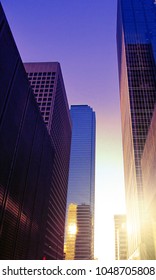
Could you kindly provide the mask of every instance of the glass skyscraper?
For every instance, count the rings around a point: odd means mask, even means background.
[[[124,162],[125,184],[126,195],[127,215],[128,239],[128,257],[131,259],[148,259],[148,247],[146,243],[146,238],[144,218],[144,197],[142,179],[141,159],[154,108],[156,93],[156,70],[155,66],[156,58],[156,6],[153,0],[143,1],[145,0],[118,0],[117,31],[118,62],[119,70],[119,78],[121,109],[122,127],[123,149]]]
[[[142,166],[143,181],[144,199],[145,204],[146,226],[147,241],[148,247],[148,253],[149,259],[156,259],[156,186],[155,188],[156,182],[156,174],[155,170],[156,162],[156,106],[155,108],[148,134],[144,148],[144,149],[141,162]]]
[[[95,178],[95,112],[89,106],[85,105],[73,105],[70,110],[72,122],[72,133],[71,154],[70,159],[69,178],[68,187],[67,206],[68,214],[67,212],[66,235],[66,259],[70,259],[72,254],[73,259],[93,259],[94,249],[94,200]],[[68,240],[73,240],[75,245],[74,254],[73,253],[73,246],[68,246]],[[68,221],[72,219],[69,217],[75,217],[71,225]],[[76,234],[75,238],[73,238],[73,234]],[[70,248],[72,248],[72,252],[70,252]]]
[[[41,259],[63,259],[64,231],[66,208],[67,189],[71,134],[71,126],[69,110],[63,83],[59,64],[46,64],[46,70],[48,67],[48,74],[44,68],[44,74],[38,74],[37,69],[31,73],[32,80],[37,84],[36,89],[38,88],[38,82],[43,81],[41,96],[46,95],[46,106],[45,118],[50,116],[50,120],[46,123],[48,126],[48,130],[42,116],[34,96],[32,88],[29,81],[3,10],[0,3],[0,114],[0,259],[30,259],[34,260]]]

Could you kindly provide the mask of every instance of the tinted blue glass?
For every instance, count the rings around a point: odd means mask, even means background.
[[[144,194],[142,180],[142,174],[141,159],[155,104],[155,97],[156,79],[155,75],[156,45],[156,5],[154,4],[155,0],[118,0],[118,10],[117,35],[118,51],[119,73],[121,104],[122,123],[123,143],[124,166],[125,172],[125,183],[127,211],[127,220],[129,225],[131,224],[133,228],[133,232],[128,235],[128,253],[131,259],[135,258],[135,252],[137,251],[138,259],[151,259],[152,251],[149,250],[149,243],[146,234],[143,230],[144,218],[144,205],[143,196]],[[147,256],[143,249],[145,245],[148,253]],[[134,153],[134,162],[132,156]],[[135,173],[131,171],[135,169]],[[137,210],[138,212],[138,219],[137,216]]]
[[[92,200],[94,191],[95,163],[95,114],[92,109],[88,106],[78,105],[80,106],[71,106],[71,115],[73,128],[72,135],[71,153],[70,162],[69,178],[68,191],[68,203],[73,203],[80,204],[84,203],[92,206],[93,201]]]
[[[77,205],[76,221],[78,230],[76,237],[75,250],[74,260],[78,260],[88,259],[93,259],[94,243],[94,200],[95,178],[95,114],[89,106],[85,105],[74,105],[76,106],[71,106],[72,132],[71,154],[70,158],[69,179],[68,187],[67,206],[67,210],[70,203],[78,204]]]
[[[133,44],[134,43],[142,43],[147,44],[151,43],[152,45],[153,50],[156,61],[156,5],[154,4],[154,0],[147,0],[149,1],[142,0],[131,0],[129,1],[121,0],[121,5],[123,21],[123,25],[125,37],[125,40],[127,44],[129,43]]]

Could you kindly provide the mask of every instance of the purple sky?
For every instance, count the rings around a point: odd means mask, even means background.
[[[114,247],[111,248],[106,236],[110,236],[110,243],[114,245],[114,236],[112,219],[113,215],[124,211],[123,172],[120,119],[118,77],[116,46],[116,0],[29,0],[2,0],[1,2],[23,61],[25,62],[38,61],[59,61],[62,69],[69,104],[87,104],[93,108],[96,113],[97,127],[97,147],[96,170],[96,203],[95,252],[98,257],[105,258],[104,254],[106,251],[106,257],[112,259],[114,256]],[[100,240],[100,249],[97,240]],[[101,212],[103,219],[101,222]]]

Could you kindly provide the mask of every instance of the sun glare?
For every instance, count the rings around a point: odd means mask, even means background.
[[[71,224],[68,226],[68,230],[69,234],[74,235],[77,233],[77,228],[76,224]]]

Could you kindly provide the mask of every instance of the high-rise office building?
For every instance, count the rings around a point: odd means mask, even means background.
[[[153,0],[143,1],[145,0],[118,0],[117,31],[118,62],[119,70],[120,101],[121,107],[122,129],[124,165],[127,214],[128,240],[128,257],[134,259],[146,259],[147,258],[146,234],[144,228],[144,204],[142,178],[141,158],[154,108],[156,93],[156,73],[155,69],[156,51],[156,6]]]
[[[124,215],[115,215],[114,218],[115,236],[115,259],[118,260],[126,260],[127,258],[127,233],[126,216]]]
[[[93,259],[94,251],[94,200],[95,178],[95,113],[89,106],[85,105],[73,105],[70,110],[71,114],[72,124],[72,137],[71,150],[70,163],[69,174],[68,191],[67,204],[68,214],[71,203],[77,205],[76,210],[76,225],[77,231],[75,232],[76,238],[73,238],[75,246],[74,256],[73,259]],[[68,223],[69,217],[68,215],[66,226],[66,249],[68,246],[68,230],[70,225]],[[66,253],[66,259],[68,259],[68,255]]]
[[[60,66],[58,62],[50,62],[42,63],[25,63],[24,65],[30,82],[34,92],[35,97],[49,133],[55,152],[53,168],[52,172],[51,191],[49,205],[48,219],[47,224],[45,242],[46,246],[45,257],[49,259],[63,259],[64,237],[65,218],[66,208],[67,191],[68,181],[68,176],[70,152],[71,134],[71,126],[69,109],[62,75]]]
[[[75,256],[75,247],[76,243],[77,227],[77,204],[70,203],[68,207],[67,220],[66,237],[65,255],[65,259],[72,260],[74,260]]]
[[[75,247],[75,260],[94,259],[93,244],[93,225],[92,220],[93,218],[91,213],[91,209],[90,205],[82,204],[77,206],[77,231]]]
[[[155,189],[156,175],[155,169],[156,163],[156,108],[155,108],[151,124],[149,129],[148,134],[144,148],[144,149],[141,162],[142,163],[143,185],[144,196],[145,206],[145,213],[146,221],[145,219],[146,231],[146,237],[147,241],[146,242],[148,245],[148,259],[156,259],[156,187]]]
[[[58,181],[67,181],[67,170],[69,153],[71,130],[69,112],[65,101],[60,96],[55,99],[57,106],[53,109],[53,122],[55,126],[59,126],[60,137],[56,146],[54,140],[48,132],[35,99],[22,62],[1,5],[0,3],[0,68],[1,72],[0,79],[0,150],[0,259],[40,259],[45,258],[50,259],[63,258],[63,240],[65,215],[67,184],[64,182],[64,189]],[[60,168],[55,182],[54,176],[56,172],[56,160],[59,156],[57,145],[64,148],[62,157],[64,162],[66,162],[66,170],[62,168],[63,162],[59,163]],[[58,96],[62,95],[58,87]],[[62,110],[62,116],[58,110]],[[56,137],[56,132],[54,128],[53,129]],[[58,98],[60,103],[58,104]]]

